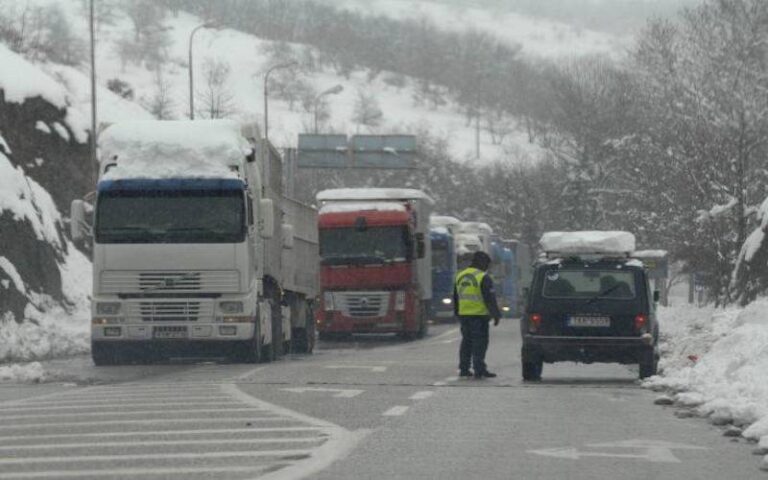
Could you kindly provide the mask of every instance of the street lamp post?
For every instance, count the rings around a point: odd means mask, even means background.
[[[325,96],[330,95],[334,95],[338,94],[343,90],[343,86],[339,84],[324,91],[319,94],[315,97],[314,104],[314,133],[318,135],[318,107],[320,99]]]
[[[98,132],[97,123],[97,113],[96,70],[95,49],[96,45],[95,34],[95,23],[94,0],[90,0],[89,5],[89,30],[90,42],[91,90],[91,124],[90,147],[90,158],[94,185],[98,179],[99,171],[97,153],[97,136]]]
[[[188,44],[189,56],[188,60],[189,66],[189,97],[190,119],[194,121],[194,83],[193,60],[193,44],[194,36],[198,30],[205,28],[214,28],[215,24],[211,22],[207,22],[199,25],[192,30],[190,34]]]
[[[268,142],[268,86],[269,75],[274,71],[280,69],[289,68],[294,66],[298,64],[298,62],[294,61],[284,63],[280,64],[270,67],[266,72],[264,76],[264,90],[263,94],[264,98],[264,136],[266,141]]]

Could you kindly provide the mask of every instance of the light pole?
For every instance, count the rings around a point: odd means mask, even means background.
[[[98,178],[99,170],[97,154],[97,112],[96,71],[95,48],[95,27],[94,0],[90,0],[89,5],[89,23],[90,45],[91,87],[91,124],[90,147],[90,157],[94,185]]]
[[[275,70],[293,67],[299,63],[295,61],[288,62],[272,66],[266,72],[264,76],[264,90],[263,94],[264,98],[264,136],[266,141],[268,142],[268,85],[269,75]]]
[[[318,107],[320,99],[325,96],[330,95],[334,95],[338,94],[343,91],[343,86],[339,84],[326,90],[317,95],[314,100],[314,133],[318,135]]]
[[[216,25],[212,22],[208,22],[199,25],[192,30],[190,34],[188,43],[189,55],[188,61],[189,65],[189,97],[190,115],[190,119],[194,121],[194,83],[193,60],[193,44],[194,36],[198,30],[205,28],[215,28]]]

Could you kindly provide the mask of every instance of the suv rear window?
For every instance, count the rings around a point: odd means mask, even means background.
[[[626,271],[574,270],[550,270],[545,273],[543,296],[547,298],[601,298],[626,300],[635,298],[636,293],[634,272]]]

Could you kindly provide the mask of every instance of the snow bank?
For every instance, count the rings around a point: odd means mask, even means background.
[[[361,211],[390,211],[405,212],[406,210],[405,206],[399,203],[391,202],[369,202],[365,203],[359,202],[345,202],[337,203],[335,202],[324,205],[319,212],[321,214],[350,212]]]
[[[234,121],[220,120],[204,120],[200,121],[151,121],[129,122],[113,125],[103,132],[100,138],[100,156],[102,165],[115,163],[116,167],[110,168],[104,177],[109,179],[145,177],[159,178],[176,177],[238,177],[230,166],[242,166],[245,157],[252,152],[251,146],[241,133],[240,125]]]
[[[615,231],[581,231],[577,232],[546,232],[539,241],[544,252],[570,253],[574,254],[583,253],[597,253],[626,254],[635,250],[635,236],[629,232]]]
[[[343,188],[339,189],[332,189],[319,192],[316,197],[318,201],[336,201],[359,200],[411,200],[415,199],[427,201],[430,205],[434,203],[430,197],[421,190],[411,189],[385,188]]]
[[[633,258],[644,259],[663,258],[668,256],[668,251],[664,250],[642,250],[640,251],[635,251],[631,254]]]
[[[768,339],[768,300],[764,299],[753,303],[743,310],[734,309],[726,310],[702,309],[688,306],[660,309],[660,321],[662,358],[660,364],[661,374],[646,381],[644,385],[656,389],[667,389],[676,393],[675,400],[682,405],[695,408],[699,414],[709,417],[713,423],[720,424],[732,423],[738,426],[747,427],[743,434],[747,438],[768,440]]]
[[[57,226],[61,221],[61,217],[50,194],[41,186],[31,178],[27,177],[20,167],[15,168],[7,157],[0,152],[0,211],[10,211],[14,218],[19,221],[27,220],[31,225],[38,239],[46,241],[57,247],[61,247]]]
[[[59,108],[67,108],[67,92],[63,86],[36,66],[10,50],[4,44],[0,43],[0,85],[0,89],[4,90],[6,102],[22,103],[29,98],[40,97]]]
[[[46,373],[42,365],[38,362],[33,362],[28,364],[14,364],[6,366],[0,366],[0,383],[6,382],[21,383],[38,383],[44,381],[46,377]]]
[[[65,307],[46,295],[27,292],[30,301],[24,313],[24,319],[20,324],[10,313],[0,317],[0,366],[4,362],[19,362],[76,355],[90,352],[90,315],[91,265],[88,259],[72,245],[67,245],[68,254],[59,266],[62,278],[63,292],[69,306]]]

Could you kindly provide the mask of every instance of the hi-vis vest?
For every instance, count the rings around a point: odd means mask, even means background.
[[[458,296],[458,312],[460,316],[484,316],[491,315],[482,297],[481,283],[486,273],[476,268],[470,267],[458,273],[456,280],[456,289]]]

